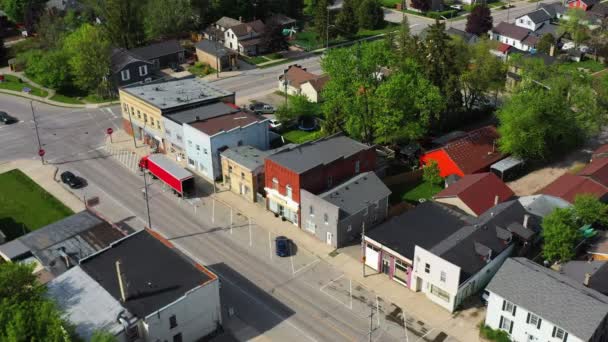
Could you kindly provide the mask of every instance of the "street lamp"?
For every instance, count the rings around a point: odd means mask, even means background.
[[[31,102],[30,100],[30,105],[34,124],[37,141],[38,147],[38,153],[41,159],[41,162],[44,166],[45,162],[44,159],[45,151],[42,147],[40,139],[38,127],[37,123],[34,109],[32,100]]]

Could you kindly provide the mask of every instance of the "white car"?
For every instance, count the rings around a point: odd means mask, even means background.
[[[575,43],[573,42],[568,42],[566,43],[562,46],[562,50],[569,50],[574,48],[575,47]]]
[[[281,122],[276,119],[269,119],[269,125],[271,129],[278,129],[283,126],[282,125]]]

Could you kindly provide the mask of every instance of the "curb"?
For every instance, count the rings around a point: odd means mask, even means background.
[[[0,94],[4,94],[9,95],[20,97],[39,102],[58,107],[71,108],[100,108],[120,103],[120,101],[114,101],[96,104],[84,104],[80,105],[76,104],[68,104],[50,100],[46,98],[42,98],[37,96],[31,95],[25,93],[4,89],[0,89]]]

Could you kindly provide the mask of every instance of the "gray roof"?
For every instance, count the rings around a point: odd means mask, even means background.
[[[571,206],[570,203],[560,198],[554,196],[539,194],[541,195],[533,195],[520,197],[518,200],[525,208],[529,212],[533,214],[538,216],[543,217],[547,215],[557,208],[565,208]]]
[[[195,44],[195,48],[205,52],[210,55],[215,56],[222,57],[227,55],[236,54],[236,53],[226,48],[220,43],[216,41],[213,41],[205,39],[200,41]]]
[[[114,335],[119,333],[123,330],[123,326],[116,320],[122,311],[125,319],[129,319],[133,316],[109,293],[85,272],[78,266],[57,277],[47,284],[47,295],[55,301],[63,313],[64,318],[74,325],[77,334],[86,341],[90,340],[94,332],[100,330],[106,331]]]
[[[573,260],[561,265],[560,273],[561,273],[578,282],[584,284],[587,273],[590,278],[587,286],[601,293],[606,294],[608,293],[608,261],[589,261]]]
[[[371,147],[342,135],[336,135],[298,145],[292,148],[286,149],[268,157],[268,159],[287,168],[296,173],[302,173],[321,165],[329,164],[338,159],[343,158],[347,158],[357,153],[370,149]]]
[[[546,34],[550,34],[556,39],[562,36],[559,33],[559,25],[549,23],[545,23],[540,26],[535,32],[534,30],[534,35],[538,36],[539,38]],[[554,60],[549,60],[545,59],[545,64],[548,65],[553,63],[555,58],[552,59]],[[549,62],[551,63],[546,63]]]
[[[559,14],[563,14],[568,9],[559,2],[553,2],[555,3],[544,4],[540,4],[540,8],[545,10],[552,18],[556,18],[558,13]]]
[[[173,54],[184,51],[184,49],[177,40],[169,40],[129,50],[136,55],[148,60],[168,55]]]
[[[532,22],[536,24],[543,23],[543,22],[551,20],[551,16],[543,9],[538,9],[534,11],[523,15],[519,17],[518,18],[518,19],[525,16],[528,16]]]
[[[9,260],[6,261],[18,259],[30,253],[30,248],[25,245],[18,239],[16,239],[0,245],[0,256]]]
[[[221,27],[228,28],[241,24],[241,21],[228,17],[224,16],[215,22],[215,24]]]
[[[520,27],[514,24],[505,22],[500,22],[499,24],[492,28],[492,32],[497,34],[511,38],[517,40],[522,41],[529,35],[530,31],[526,28]]]
[[[451,27],[446,30],[447,34],[460,37],[467,43],[472,43],[478,40],[480,38],[476,35],[453,27]]]
[[[117,279],[116,270],[116,261],[121,261],[128,285],[127,290],[127,299],[122,305],[139,318],[143,318],[172,303],[184,296],[189,291],[218,278],[201,266],[190,261],[167,243],[159,240],[146,230],[142,230],[116,243],[99,253],[81,261],[80,267],[117,300],[121,298],[121,293]]]
[[[120,48],[116,48],[112,50],[111,59],[111,72],[115,73],[119,72],[129,64],[138,62],[147,64],[151,65],[153,64],[125,49]]]
[[[240,111],[240,110],[232,106],[226,104],[222,102],[218,102],[209,104],[198,107],[183,110],[165,115],[165,117],[177,123],[182,124],[187,123],[191,123],[212,118],[223,115],[233,113]]]
[[[377,201],[383,200],[389,196],[391,192],[381,180],[377,176],[374,172],[366,172],[358,175],[326,192],[318,196],[340,208],[340,214],[346,217],[353,215]]]
[[[417,245],[428,250],[467,224],[471,217],[460,213],[436,202],[428,201],[419,205],[415,208],[393,218],[370,231],[367,235],[367,237],[399,253],[403,256],[411,260],[413,259],[415,247]]]
[[[251,146],[245,145],[247,146],[242,146],[232,147],[222,152],[220,155],[231,160],[237,163],[247,169],[253,171],[259,167],[264,166],[264,159],[272,153],[269,151],[263,151]]]
[[[504,263],[487,287],[488,290],[560,327],[583,341],[589,341],[608,313],[608,297],[550,269],[540,266],[525,258],[509,258]]]
[[[188,171],[181,167],[177,164],[166,157],[162,154],[156,153],[158,154],[152,154],[148,156],[148,160],[161,167],[165,171],[172,175],[174,177],[178,179],[183,180],[194,176]]]
[[[144,84],[122,88],[123,91],[140,99],[149,104],[162,110],[172,111],[179,108],[190,107],[216,101],[223,98],[235,94],[218,87],[210,83],[194,77],[186,78],[162,82]]]
[[[512,168],[523,164],[524,162],[523,160],[516,157],[510,156],[508,157],[503,159],[491,165],[491,169],[497,170],[498,171],[502,173]]]
[[[110,224],[89,211],[85,210],[22,236],[18,240],[29,248],[30,252],[52,273],[57,275],[66,271],[68,267],[63,260],[63,252],[70,257],[73,264],[107,246],[112,242],[125,236]]]

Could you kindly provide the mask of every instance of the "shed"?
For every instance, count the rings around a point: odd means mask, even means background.
[[[517,177],[523,168],[525,163],[522,159],[512,156],[510,156],[497,162],[490,166],[490,170],[504,181],[512,180]]]

